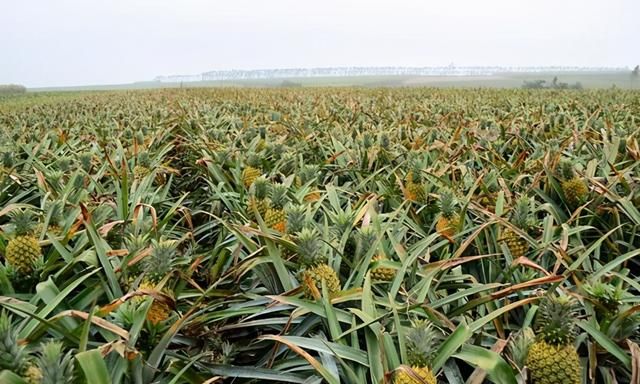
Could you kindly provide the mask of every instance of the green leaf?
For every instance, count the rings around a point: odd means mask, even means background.
[[[77,354],[76,358],[84,374],[87,383],[96,384],[110,384],[111,381],[105,361],[98,350],[94,349],[89,351],[82,352]]]
[[[453,357],[463,360],[486,371],[491,381],[498,384],[517,384],[517,380],[513,370],[509,364],[505,362],[503,358],[498,354],[492,351],[476,346],[467,344],[462,346],[461,351],[453,355]]]

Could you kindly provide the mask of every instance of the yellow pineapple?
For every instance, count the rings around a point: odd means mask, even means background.
[[[318,295],[322,295],[322,281],[324,281],[330,296],[331,296],[340,291],[340,281],[335,270],[325,263],[321,263],[303,272],[303,289],[306,296],[310,298],[316,297]]]
[[[430,368],[436,349],[436,344],[438,340],[438,335],[426,321],[417,321],[413,325],[406,333],[406,348],[408,361],[409,365],[404,365],[395,370],[394,384],[436,384],[436,378],[433,372]]]
[[[30,274],[34,269],[34,265],[41,256],[42,252],[38,239],[34,236],[33,229],[34,228],[33,215],[30,211],[14,211],[12,215],[12,220],[15,230],[15,236],[9,240],[6,250],[5,255],[7,262],[15,268],[20,274]]]
[[[171,313],[171,307],[166,303],[155,298],[154,299],[146,315],[146,319],[155,325],[167,320]],[[139,289],[151,290],[153,291],[157,290],[155,284],[148,280],[145,280],[140,284]],[[164,290],[161,292],[167,296],[173,297],[169,290]]]
[[[567,204],[570,208],[574,209],[584,203],[587,199],[589,190],[584,179],[575,174],[572,163],[568,160],[561,163],[561,171],[563,179],[561,185]]]
[[[269,204],[268,200],[269,186],[268,181],[263,177],[258,177],[253,183],[250,190],[250,195],[248,204],[250,209],[250,214],[254,215],[256,211],[264,220]]]
[[[536,324],[537,339],[529,348],[526,361],[533,384],[581,384],[581,368],[578,354],[573,344],[576,336],[576,329],[575,320],[577,313],[574,301],[568,297],[546,296],[538,309]]]
[[[250,154],[247,159],[247,164],[242,173],[242,181],[245,187],[248,188],[253,184],[256,179],[262,175],[262,171],[260,165],[260,161],[256,154]]]
[[[426,200],[426,195],[424,186],[422,178],[420,172],[420,170],[417,166],[416,169],[408,172],[405,178],[404,189],[405,187],[405,199],[411,201],[420,203],[424,203]]]
[[[26,369],[23,376],[24,380],[29,384],[39,384],[43,382],[43,375],[42,371],[38,366],[34,364],[30,364]]]
[[[382,266],[378,266],[370,270],[372,279],[376,280],[385,281],[391,281],[395,276],[396,270],[392,268]],[[376,262],[384,261],[388,260],[387,259],[384,254],[379,254],[374,256],[372,260],[372,264]]]
[[[439,234],[451,241],[457,232],[460,224],[460,217],[458,212],[456,210],[454,194],[448,190],[446,190],[440,194],[440,214],[436,223],[436,229]]]
[[[272,186],[271,195],[271,204],[265,214],[265,225],[268,227],[284,233],[286,228],[286,219],[285,206],[287,202],[287,187],[280,184]]]
[[[152,245],[152,253],[143,260],[142,265],[144,273],[144,278],[138,288],[156,291],[157,285],[167,274],[171,273],[176,256],[176,245],[174,241],[164,240],[159,241],[154,241]],[[151,306],[147,312],[146,318],[154,325],[167,320],[171,313],[171,308],[168,303],[155,297]],[[172,300],[174,296],[172,291],[166,288],[160,292]],[[137,301],[142,301],[145,299],[141,297]]]
[[[500,240],[504,242],[509,249],[512,256],[516,258],[525,256],[529,248],[529,243],[512,229],[507,227],[504,231]],[[527,231],[530,225],[529,204],[529,198],[523,197],[516,202],[516,207],[512,212],[510,222],[516,227],[527,233]]]

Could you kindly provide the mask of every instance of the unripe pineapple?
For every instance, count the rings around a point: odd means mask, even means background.
[[[284,208],[288,201],[287,192],[287,187],[280,184],[272,186],[271,195],[271,205],[268,209],[265,215],[265,223],[267,227],[274,229],[280,232],[285,232],[286,226],[286,216]]]
[[[440,214],[436,224],[436,229],[439,234],[451,241],[453,237],[456,233],[460,224],[460,217],[456,209],[456,204],[454,196],[452,192],[448,190],[446,190],[441,193],[440,199]]]
[[[394,384],[436,384],[436,377],[429,367],[433,359],[438,339],[438,336],[429,323],[422,321],[416,321],[406,334],[406,347],[409,366],[405,365],[396,371],[394,380]]]
[[[575,174],[572,163],[569,161],[565,161],[561,163],[561,171],[563,179],[561,186],[567,203],[570,208],[574,209],[586,201],[589,191],[584,179]]]
[[[331,296],[340,291],[340,280],[335,270],[325,263],[322,263],[304,271],[303,274],[303,289],[306,296],[310,298],[319,297],[322,295],[322,281],[324,281],[330,296]]]
[[[250,189],[249,206],[252,215],[256,210],[264,220],[267,210],[269,206],[268,198],[269,188],[269,184],[267,180],[263,177],[258,177],[253,183]]]
[[[573,300],[565,296],[559,297],[549,296],[544,299],[539,308],[535,325],[536,325],[537,340],[529,349],[526,361],[534,384],[581,384],[581,370],[579,357],[573,343],[576,336],[576,327],[574,322],[577,315],[577,311]]]
[[[370,272],[372,279],[376,280],[385,281],[391,281],[395,276],[396,270],[392,268],[381,266],[377,266],[379,267],[372,268]],[[372,264],[376,262],[388,260],[387,259],[384,254],[379,254],[374,256],[372,260]]]
[[[529,248],[529,245],[527,241],[510,228],[504,230],[501,240],[505,242],[510,251],[511,255],[516,258],[525,256]],[[510,222],[515,226],[525,232],[527,231],[530,225],[529,206],[529,198],[523,197],[516,202],[516,206],[512,213]]]
[[[247,160],[247,164],[242,173],[242,181],[245,187],[248,188],[252,185],[257,178],[261,176],[262,172],[260,165],[260,160],[257,155],[252,153],[248,156]]]
[[[34,235],[33,231],[34,227],[33,214],[29,211],[20,211],[12,212],[12,219],[15,229],[15,237],[9,240],[6,250],[5,256],[8,263],[14,267],[20,274],[29,274],[33,271],[35,262],[40,258],[42,253],[38,240]]]

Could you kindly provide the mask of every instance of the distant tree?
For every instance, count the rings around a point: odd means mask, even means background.
[[[527,81],[525,80],[522,86],[522,88],[527,89],[541,89],[545,88],[545,85],[546,81],[544,80],[539,80]]]
[[[3,95],[10,94],[16,94],[25,93],[27,88],[21,85],[11,84],[0,84],[0,95],[5,94]]]
[[[633,69],[632,74],[633,76],[637,78],[640,77],[640,65],[635,65],[637,66]]]

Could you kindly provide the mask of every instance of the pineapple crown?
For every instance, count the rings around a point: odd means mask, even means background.
[[[256,199],[262,200],[267,198],[269,193],[269,184],[266,178],[262,176],[261,176],[256,179],[251,187],[253,190],[253,194]]]
[[[42,345],[42,350],[38,359],[38,367],[40,368],[42,375],[42,383],[70,383],[74,382],[73,378],[74,370],[74,366],[70,350],[67,354],[62,354],[62,343],[57,341],[50,341]]]
[[[560,173],[563,179],[567,180],[571,180],[575,177],[574,166],[571,160],[562,160],[560,164]]]
[[[35,221],[33,212],[29,210],[16,210],[11,212],[11,219],[13,224],[15,228],[15,235],[20,236],[29,235],[33,233],[33,230],[35,225]]]
[[[260,159],[258,155],[252,152],[247,157],[247,165],[254,168],[260,168],[261,163]]]
[[[307,164],[302,167],[298,174],[300,178],[301,185],[304,185],[312,181],[315,183],[317,181],[319,173],[319,167],[315,165],[309,165]]]
[[[517,227],[521,229],[526,230],[530,223],[529,217],[530,207],[530,201],[528,197],[523,196],[517,200],[514,209],[511,213],[511,223]]]
[[[144,135],[141,131],[137,131],[135,135],[136,144],[141,145],[144,143]]]
[[[64,207],[64,202],[59,200],[55,200],[50,204],[49,213],[50,217],[50,221],[54,222],[54,223],[58,224],[64,221],[63,215]]]
[[[93,157],[92,153],[88,152],[86,152],[79,155],[79,160],[81,164],[83,170],[87,172],[91,169],[92,165],[92,161]]]
[[[3,152],[2,155],[2,163],[3,167],[8,168],[12,168],[13,166],[13,156],[11,152]]]
[[[299,205],[295,204],[288,207],[286,213],[286,233],[291,234],[296,233],[302,231],[305,227],[307,222],[306,218],[306,214],[307,208],[303,205]]]
[[[539,338],[552,345],[566,345],[572,343],[577,334],[577,329],[574,320],[578,314],[578,310],[575,301],[567,296],[562,296],[548,295],[543,300],[539,307],[535,327]]]
[[[139,153],[138,158],[138,165],[141,166],[145,167],[149,167],[151,162],[149,154],[147,151],[143,151]]]
[[[289,189],[285,185],[281,184],[274,184],[271,189],[271,196],[270,196],[272,207],[275,209],[283,209],[288,201],[287,193]]]
[[[380,135],[379,142],[381,147],[385,149],[388,149],[390,145],[390,141],[389,137],[387,133],[383,133]]]
[[[149,277],[150,280],[156,283],[171,270],[174,261],[176,257],[176,246],[175,241],[165,240],[160,241],[152,241],[152,251],[150,255],[145,258],[143,267],[144,271]]]
[[[321,241],[319,235],[314,229],[305,228],[297,234],[296,242],[298,251],[298,263],[302,269],[309,268],[326,261],[327,260],[318,253],[321,247]]]
[[[357,235],[357,247],[356,254],[359,256],[363,256],[374,244],[377,238],[377,235],[374,229],[370,226],[364,227],[358,230]]]
[[[19,345],[17,332],[13,328],[11,319],[4,310],[0,314],[0,369],[6,369],[20,371],[23,369],[26,355],[24,347]]]
[[[68,157],[60,157],[56,162],[57,167],[59,170],[63,172],[67,172],[70,168],[71,164],[71,159]]]
[[[530,347],[534,343],[535,339],[535,335],[532,329],[528,327],[526,327],[517,332],[515,336],[510,339],[508,346],[508,351],[511,358],[517,367],[522,368],[526,365],[526,361]]]
[[[428,321],[418,320],[412,323],[412,327],[408,329],[405,335],[406,339],[407,356],[409,361],[409,364],[413,366],[424,367],[430,366],[436,352],[437,347],[440,338],[438,333]]]
[[[591,283],[584,284],[584,290],[599,304],[611,313],[616,313],[623,302],[623,298],[627,292],[622,287],[598,281]]]
[[[456,200],[454,195],[452,191],[448,189],[446,189],[441,192],[440,197],[440,202],[439,206],[442,214],[445,218],[449,219],[453,218],[456,213]]]
[[[262,140],[266,139],[266,128],[264,127],[260,127],[259,130],[259,135]]]

